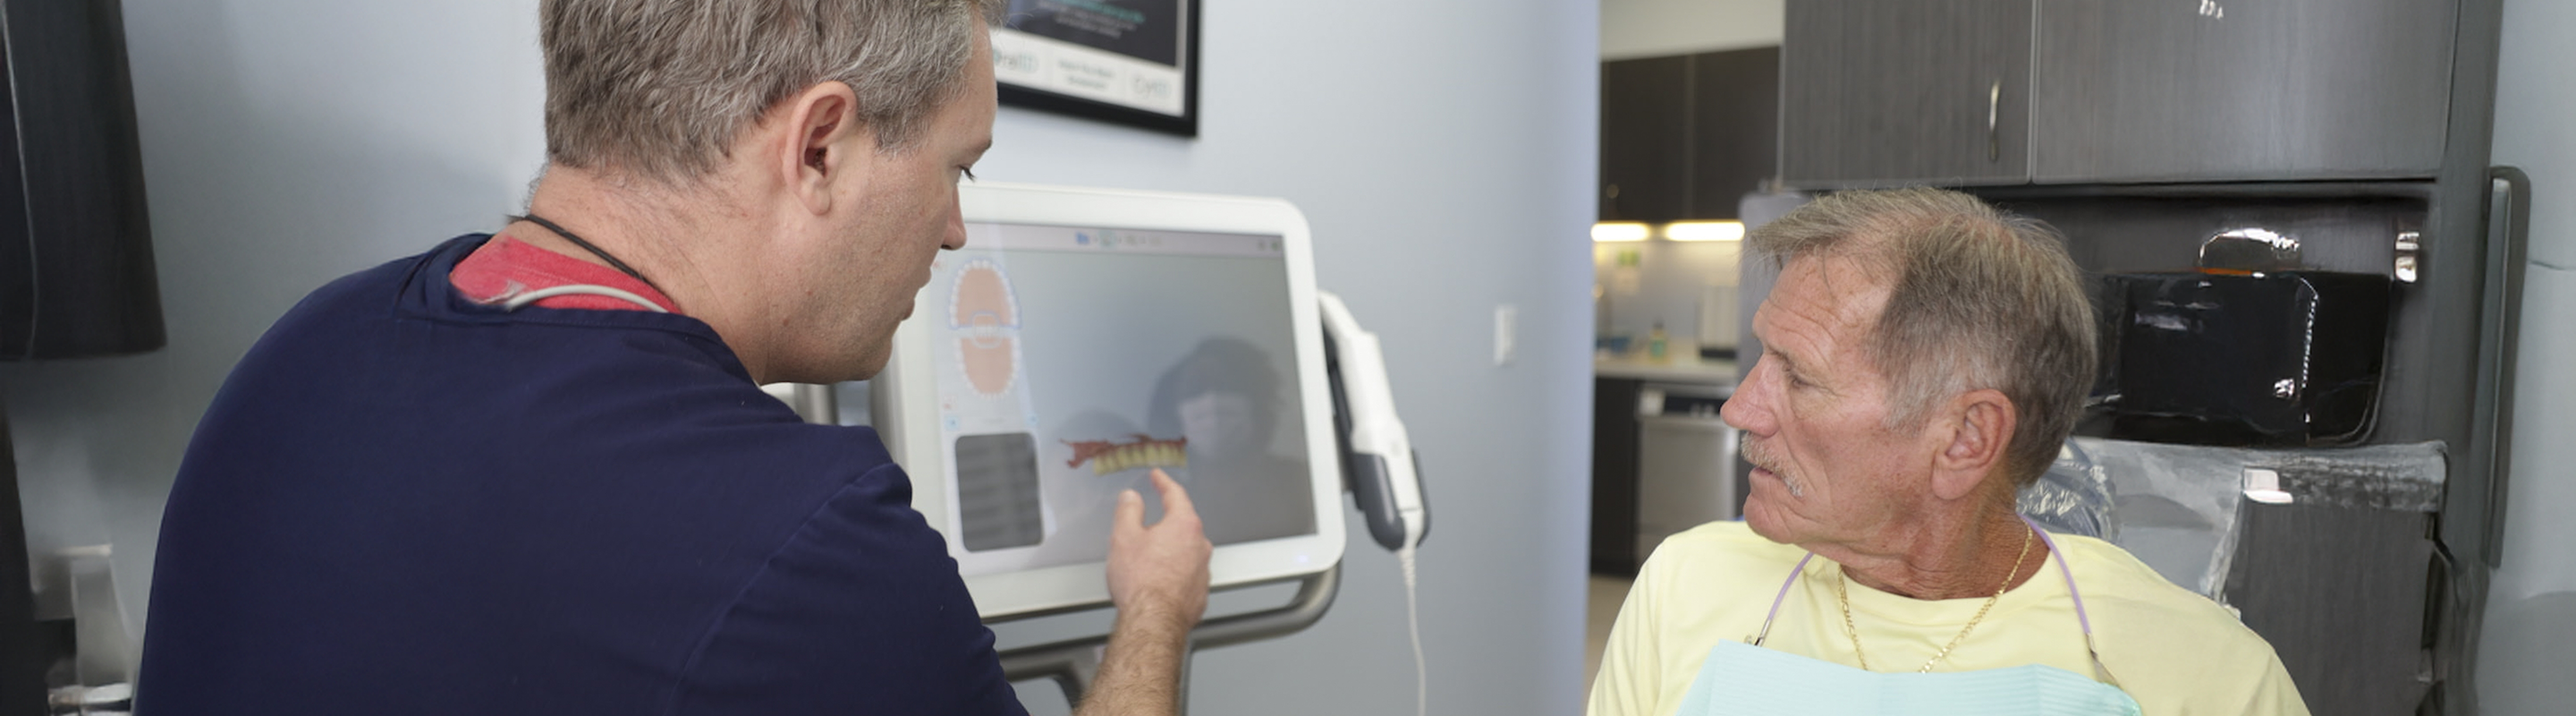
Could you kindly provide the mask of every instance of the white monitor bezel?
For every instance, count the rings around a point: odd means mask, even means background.
[[[1270,235],[1282,237],[1293,326],[1298,398],[1303,409],[1306,459],[1316,477],[1312,493],[1315,534],[1217,546],[1210,563],[1211,584],[1218,588],[1322,573],[1338,564],[1345,544],[1339,456],[1326,371],[1308,225],[1294,205],[1279,199],[976,182],[958,186],[964,222],[1143,230]],[[913,479],[913,505],[942,535],[952,555],[962,552],[960,537],[952,529],[955,508],[947,498],[945,451],[941,447],[936,378],[930,366],[936,352],[920,310],[895,331],[889,364],[871,383],[873,422],[895,459]],[[1103,561],[965,577],[967,585],[984,619],[1106,605],[1109,601]],[[916,307],[932,305],[938,286],[926,286],[916,298]]]

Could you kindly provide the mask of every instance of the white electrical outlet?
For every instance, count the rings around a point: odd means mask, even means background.
[[[1506,366],[1511,364],[1516,356],[1517,344],[1517,307],[1511,304],[1496,305],[1494,316],[1494,341],[1493,360],[1495,366]]]

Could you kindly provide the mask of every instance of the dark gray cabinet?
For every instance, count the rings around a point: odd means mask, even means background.
[[[1779,47],[1767,47],[1676,56],[1603,62],[1602,80],[1600,220],[1654,222],[1733,218],[1739,200],[1774,174],[1778,135]]]
[[[1792,186],[1823,188],[1917,183],[1962,184],[2020,183],[2027,180],[2033,0],[1794,0],[1787,4],[1783,66],[1782,178]]]
[[[1596,377],[1591,493],[1592,497],[1589,546],[1589,571],[1600,574],[1632,576],[1646,555],[1637,553],[1636,528],[1638,517],[1640,427],[1637,418],[1639,391],[1643,382],[1633,379]]]
[[[2429,178],[2438,172],[2445,145],[2460,0],[1791,0],[1786,19],[1782,177],[1793,188],[1841,188],[1925,183],[1946,185]]]
[[[1689,173],[1686,158],[1689,128],[1687,84],[1690,64],[1688,55],[1602,62],[1600,220],[1663,222],[1686,216]]]
[[[2039,0],[2032,174],[2038,182],[2080,182],[2431,177],[2439,168],[2445,138],[2457,6],[2450,0],[2232,0],[2148,2],[2129,0]]]
[[[1690,81],[1691,125],[1689,208],[1693,219],[1734,219],[1743,196],[1761,189],[1762,182],[1776,176],[1779,131],[1780,47],[1761,48],[1694,54]]]

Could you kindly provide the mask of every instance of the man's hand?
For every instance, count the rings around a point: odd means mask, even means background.
[[[1108,589],[1122,619],[1176,619],[1184,630],[1196,624],[1204,613],[1210,584],[1209,563],[1213,545],[1204,537],[1202,525],[1184,488],[1158,468],[1150,474],[1164,506],[1163,518],[1153,526],[1143,524],[1145,506],[1142,497],[1133,490],[1122,493],[1116,509],[1107,570]]]
[[[1106,580],[1118,615],[1095,680],[1079,709],[1080,716],[1177,713],[1182,665],[1187,650],[1188,634],[1203,616],[1209,591],[1209,560],[1212,550],[1185,489],[1158,468],[1151,475],[1164,504],[1164,517],[1151,527],[1143,524],[1144,499],[1132,490],[1121,494],[1113,525]]]

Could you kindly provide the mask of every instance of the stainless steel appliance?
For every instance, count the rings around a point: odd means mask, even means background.
[[[1638,403],[1638,479],[1634,557],[1641,563],[1667,537],[1709,522],[1736,518],[1742,501],[1732,469],[1737,457],[1737,431],[1720,420],[1719,412],[1733,391],[1732,386],[1646,383],[1640,388]]]

